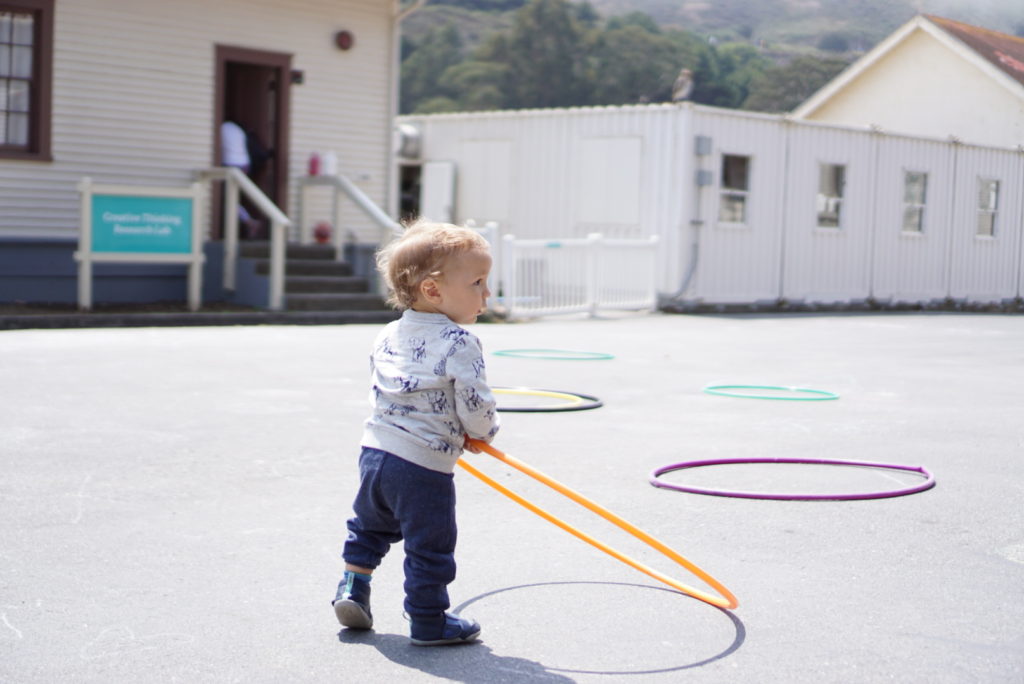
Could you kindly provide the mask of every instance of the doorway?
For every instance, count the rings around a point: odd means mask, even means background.
[[[214,121],[214,164],[220,166],[223,162],[221,126],[227,120],[234,121],[247,134],[250,163],[248,174],[254,182],[283,212],[287,213],[288,183],[290,89],[291,83],[291,55],[245,48],[217,45],[215,54]],[[222,192],[215,199],[214,238],[223,236]],[[242,202],[247,211],[259,220],[263,220],[252,205]]]

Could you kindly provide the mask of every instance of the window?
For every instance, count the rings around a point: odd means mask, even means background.
[[[747,213],[746,209],[749,187],[750,157],[733,155],[722,155],[721,186],[719,212],[719,222],[746,224]]]
[[[844,193],[845,177],[845,165],[840,165],[821,163],[819,167],[819,188],[817,196],[817,226],[825,228],[839,228],[841,223],[841,207]]]
[[[976,235],[990,237],[994,236],[998,206],[999,181],[994,179],[978,178],[978,211]]]
[[[50,147],[50,93],[52,50],[53,0],[0,0],[0,158],[49,159]]]
[[[905,171],[904,178],[903,213],[902,230],[906,232],[914,232],[919,233],[923,232],[928,174],[923,172]]]

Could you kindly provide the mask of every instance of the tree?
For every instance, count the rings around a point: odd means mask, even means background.
[[[480,61],[471,59],[449,67],[441,76],[439,84],[444,91],[458,94],[459,109],[465,111],[497,110],[508,106],[504,86],[507,81],[507,66],[491,61]]]
[[[449,24],[432,30],[408,55],[402,63],[400,99],[402,113],[415,112],[420,101],[439,96],[449,96],[453,94],[442,90],[439,81],[446,69],[462,61],[460,36],[454,25]]]
[[[431,4],[438,5],[448,5],[467,9],[491,12],[496,12],[514,10],[519,8],[526,4],[527,0],[432,0]]]
[[[575,19],[572,5],[565,0],[532,0],[517,13],[515,23],[509,35],[507,61],[509,78],[510,100],[520,107],[559,107],[588,104],[589,86],[586,82],[587,52],[584,31]]]
[[[728,101],[720,104],[729,108],[739,108],[749,95],[751,83],[762,76],[765,70],[771,66],[771,62],[764,58],[753,46],[742,43],[728,43],[716,49],[719,61],[721,76],[725,90],[728,94]]]
[[[848,65],[845,61],[838,59],[823,59],[805,56],[794,59],[788,65],[768,68],[750,83],[750,94],[743,103],[743,109],[769,112],[788,112],[799,105],[832,79]]]
[[[636,23],[627,23],[605,31],[596,39],[592,52],[593,68],[594,72],[592,102],[603,105],[666,101],[670,99],[671,88],[685,56],[681,49],[671,40]]]
[[[818,47],[820,50],[840,53],[849,51],[849,41],[845,34],[838,32],[831,32],[822,36],[818,43]]]

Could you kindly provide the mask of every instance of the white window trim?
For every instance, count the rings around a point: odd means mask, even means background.
[[[728,228],[748,228],[750,223],[750,199],[752,192],[753,178],[751,173],[754,156],[748,153],[739,153],[722,151],[720,155],[720,164],[718,176],[718,184],[716,214],[716,225]],[[743,190],[724,187],[722,179],[726,157],[741,157],[747,159],[747,189]],[[722,220],[721,214],[723,195],[739,195],[743,197],[744,215],[744,221],[740,222]]]
[[[927,223],[928,209],[927,211],[928,196],[929,172],[925,170],[909,168],[903,168],[903,177],[902,210],[900,220],[900,229],[902,234],[906,236],[918,237],[924,235]],[[924,176],[924,193],[923,202],[919,204],[906,201],[907,174],[918,174]],[[905,226],[903,219],[908,208],[916,208],[920,210],[920,220],[919,227],[915,230],[908,230]]]

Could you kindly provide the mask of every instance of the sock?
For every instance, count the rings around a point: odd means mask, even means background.
[[[370,582],[372,579],[372,575],[351,571],[346,570],[344,575],[351,575],[362,581],[366,582]]]

